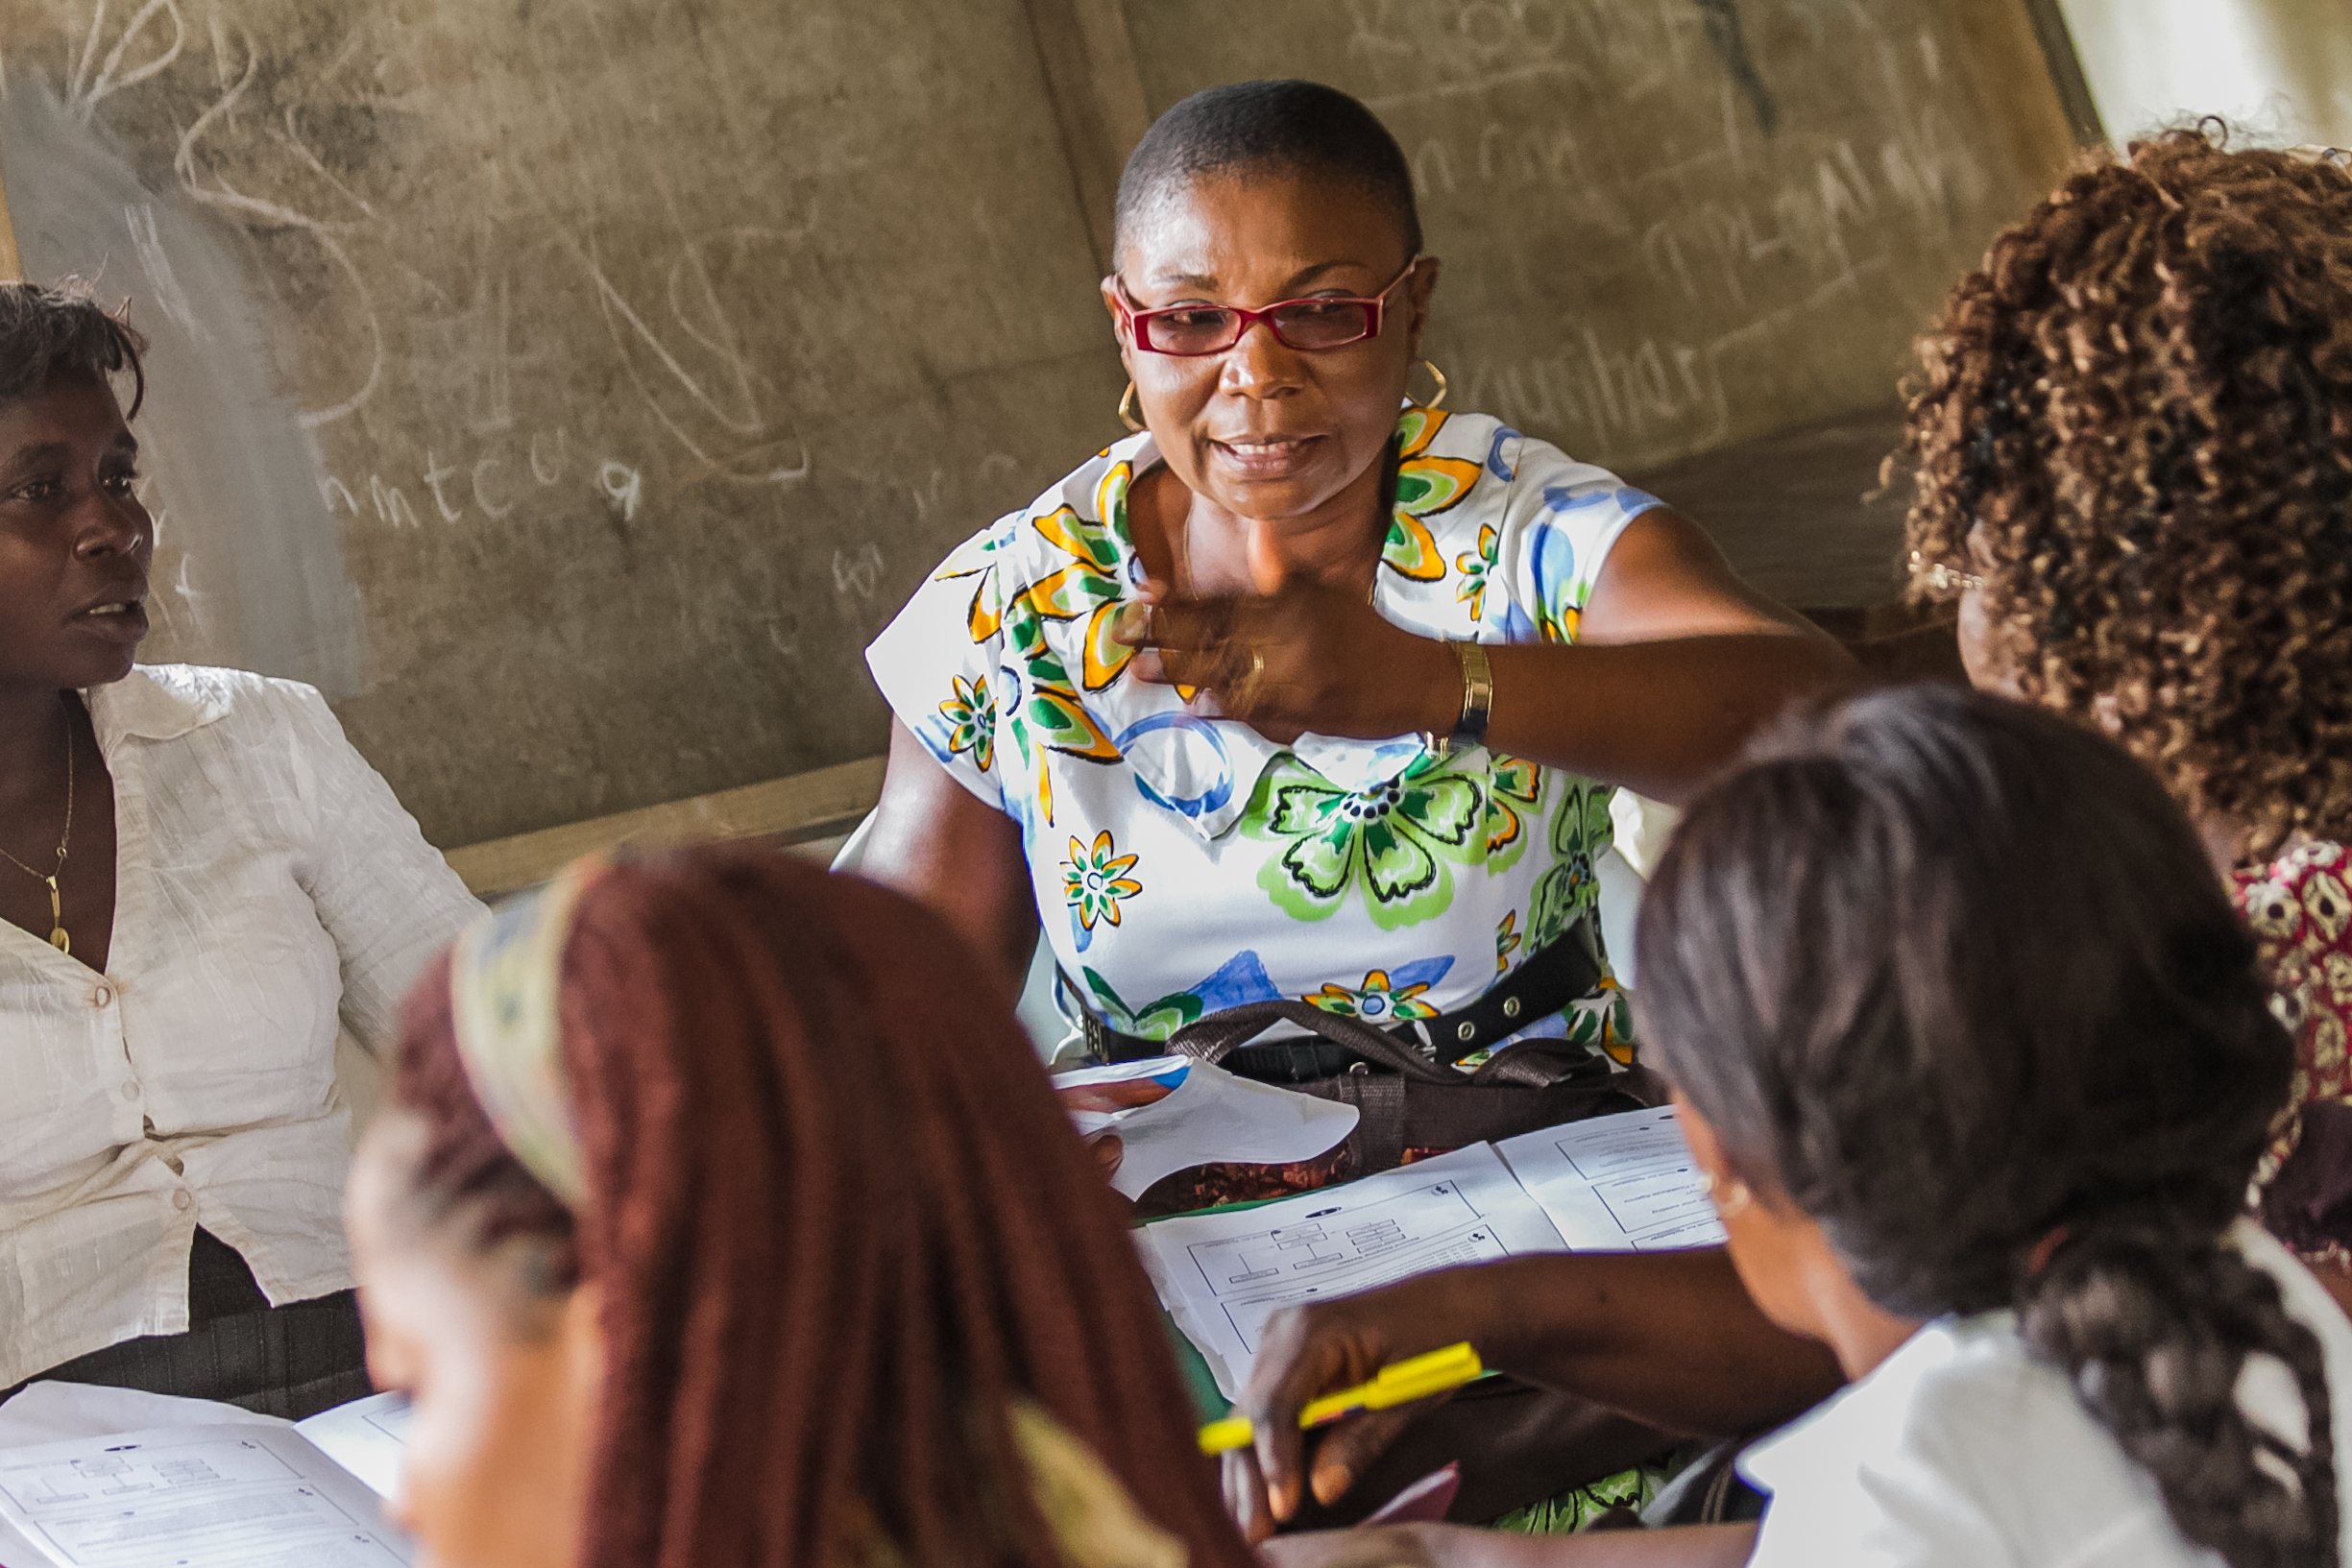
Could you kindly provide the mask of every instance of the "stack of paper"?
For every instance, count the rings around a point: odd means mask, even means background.
[[[255,1424],[165,1429],[81,1439],[0,1453],[0,1508],[27,1540],[61,1568],[395,1568],[413,1560],[407,1542],[383,1526],[376,1494],[291,1429]]]
[[[407,1403],[399,1395],[375,1395],[296,1424],[210,1402],[61,1383],[36,1383],[0,1409],[0,1562],[20,1568],[385,1568],[413,1561],[411,1543],[381,1520],[378,1501],[395,1485]]]
[[[1494,1146],[1520,1182],[1543,1208],[1568,1247],[1577,1250],[1661,1250],[1721,1244],[1725,1237],[1671,1107],[1597,1118],[1514,1138]]]
[[[1599,1118],[1493,1145],[1482,1144],[1358,1181],[1260,1206],[1178,1217],[1141,1227],[1140,1253],[1166,1308],[1203,1358],[1226,1397],[1238,1397],[1269,1317],[1284,1306],[1354,1293],[1438,1268],[1543,1252],[1687,1247],[1718,1243],[1723,1237],[1670,1108]]]

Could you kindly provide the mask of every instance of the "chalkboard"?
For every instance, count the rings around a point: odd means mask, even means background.
[[[862,667],[861,645],[953,543],[1116,435],[1121,376],[1028,15],[1016,0],[796,4],[667,0],[0,0],[0,159],[28,272],[92,276],[154,338],[147,498],[162,519],[156,634],[142,657],[225,661],[316,681],[437,843],[456,845],[811,769],[881,750],[886,714]]]
[[[456,846],[844,762],[881,750],[886,719],[861,648],[949,545],[1112,437],[1121,377],[1096,292],[1108,181],[1150,114],[1212,81],[1288,73],[1330,80],[1372,103],[1411,155],[1444,277],[1429,352],[1470,406],[1628,471],[1889,400],[1910,333],[1999,224],[2049,183],[2068,132],[2020,0],[0,0],[0,162],[28,272],[93,276],[155,340],[146,495],[162,521],[153,658],[214,660],[314,680],[438,843]]]
[[[1364,98],[1397,135],[1415,168],[1429,250],[1446,262],[1428,348],[1461,402],[1626,471],[1891,400],[1913,334],[1995,231],[2053,184],[2074,145],[2024,4],[2000,0],[1291,0],[1272,26],[1259,0],[1126,0],[1123,11],[1148,104],[1155,113],[1199,87],[1236,78],[1293,75],[1327,81]]]

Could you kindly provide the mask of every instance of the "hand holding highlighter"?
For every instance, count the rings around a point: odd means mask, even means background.
[[[1474,1348],[1466,1341],[1385,1366],[1371,1381],[1312,1400],[1300,1411],[1299,1425],[1303,1431],[1331,1423],[1351,1411],[1386,1409],[1459,1387],[1484,1375],[1485,1370]],[[1248,1416],[1235,1415],[1201,1427],[1199,1439],[1202,1454],[1216,1455],[1249,1444],[1254,1438],[1254,1427]]]

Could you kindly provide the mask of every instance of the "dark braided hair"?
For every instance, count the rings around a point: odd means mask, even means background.
[[[2097,716],[2192,808],[2245,827],[2250,855],[2265,859],[2297,829],[2323,839],[2352,838],[2352,171],[2269,149],[2227,151],[2211,126],[2133,145],[2127,163],[2103,153],[1998,238],[1918,344],[1925,374],[1910,401],[1906,444],[1918,470],[1908,530],[1916,594],[1949,593],[1934,567],[1971,572],[1971,528],[1992,555],[1982,607],[2015,666],[2021,694],[2081,719]]]
[[[1738,1176],[1811,1216],[1871,1300],[1907,1318],[2018,1307],[2024,1337],[2067,1372],[2084,1405],[2153,1478],[2181,1534],[2242,1568],[2337,1561],[2340,1525],[2330,1399],[2318,1339],[2285,1312],[2277,1286],[2226,1241],[2292,1073],[2293,1044],[2270,1013],[2254,949],[2177,804],[2118,746],[2043,711],[1985,694],[1925,687],[1868,694],[1769,734],[1689,808],[1649,887],[1637,927],[1645,1030],[1661,1063],[1718,1133]],[[2244,1419],[2233,1391],[2252,1354],[2273,1355],[2291,1371],[2308,1413],[2309,1445],[2295,1453]]]
[[[605,1363],[583,1538],[583,1568],[778,1568],[852,1558],[969,1565],[1054,1564],[1061,1554],[1031,1493],[1007,1419],[1011,1401],[1029,1399],[1093,1450],[1145,1515],[1181,1541],[1198,1568],[1245,1568],[1252,1559],[1224,1513],[1155,1307],[1119,1212],[1009,1013],[973,1001],[991,994],[975,960],[935,917],[890,891],[768,852],[707,848],[620,863],[582,894],[561,967],[562,1042],[585,1151],[589,1196],[574,1217],[508,1154],[468,1085],[452,1027],[446,959],[408,999],[395,1097],[429,1123],[412,1194],[426,1218],[479,1254],[495,1240],[536,1242],[543,1294],[585,1279],[600,1287]]]
[[[1115,228],[1120,249],[1144,210],[1172,187],[1203,176],[1238,176],[1264,170],[1331,179],[1363,191],[1396,219],[1409,257],[1419,254],[1422,239],[1410,165],[1393,134],[1366,106],[1337,88],[1299,79],[1235,83],[1203,89],[1176,103],[1156,120],[1133,149],[1124,168],[1116,198]]]
[[[59,381],[89,379],[105,381],[117,373],[130,372],[135,387],[125,418],[135,418],[143,401],[145,385],[141,354],[145,343],[119,314],[109,314],[96,303],[86,284],[71,279],[54,288],[27,282],[0,282],[0,404],[37,395]]]

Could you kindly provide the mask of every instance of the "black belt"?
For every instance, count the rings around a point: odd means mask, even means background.
[[[1385,1030],[1435,1062],[1452,1065],[1591,994],[1603,976],[1589,918],[1577,922],[1546,947],[1537,952],[1469,1004],[1437,1018],[1399,1025]],[[1311,1038],[1253,1044],[1235,1049],[1223,1065],[1245,1076],[1278,1082],[1311,1082],[1335,1075],[1365,1060],[1357,1051],[1330,1042]],[[1082,1028],[1089,1057],[1102,1062],[1125,1062],[1168,1054],[1168,1044],[1113,1030],[1089,1009],[1084,1014]]]

